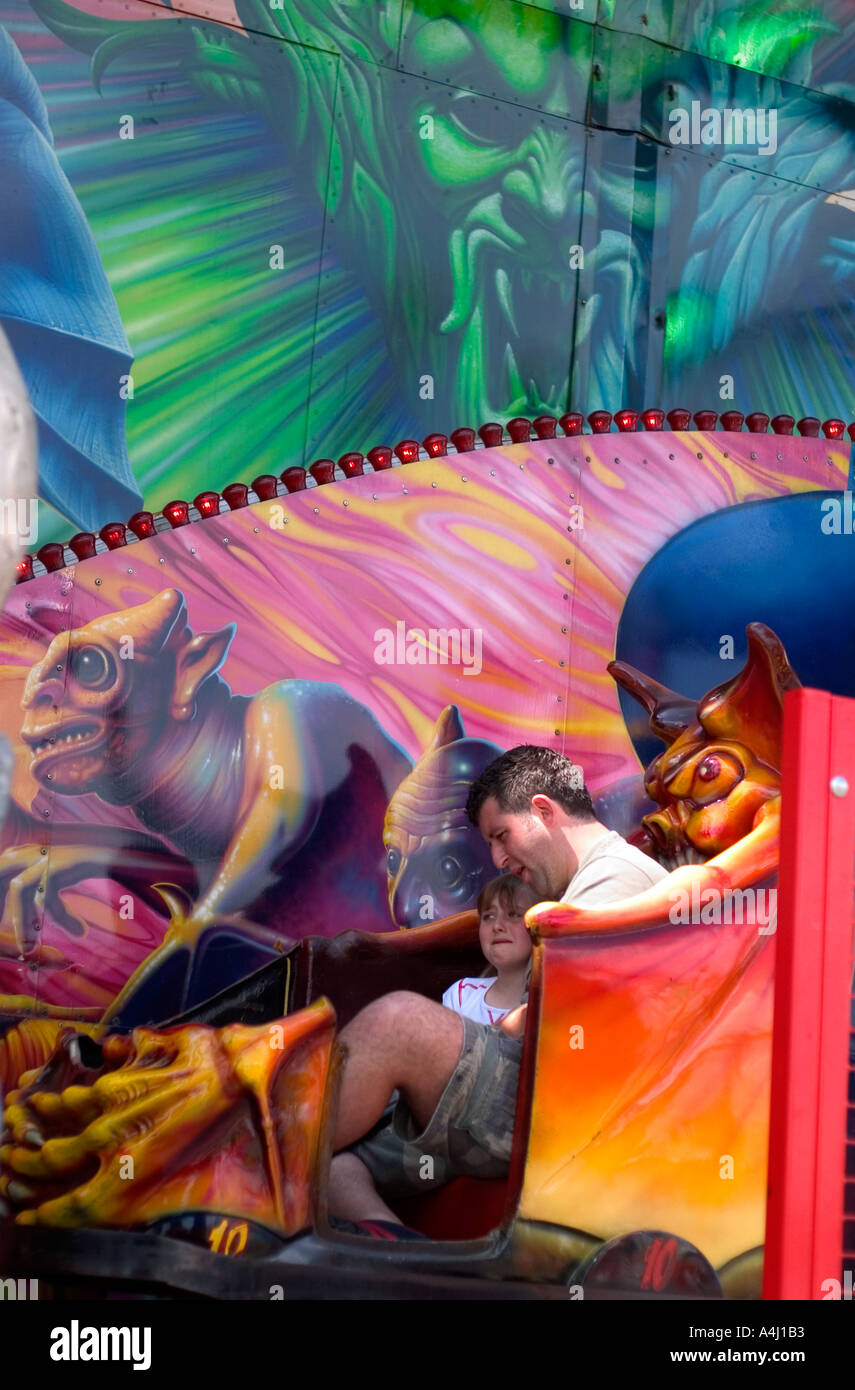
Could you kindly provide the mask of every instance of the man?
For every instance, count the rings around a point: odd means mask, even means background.
[[[369,1004],[343,1029],[340,1040],[345,1053],[329,1189],[330,1215],[351,1222],[383,1223],[376,1234],[407,1234],[376,1189],[378,1184],[390,1198],[439,1186],[460,1173],[483,1177],[504,1176],[510,1157],[522,1043],[524,1005],[495,1027],[479,1024],[413,992],[393,992]],[[667,874],[663,868],[598,821],[580,769],[565,757],[541,746],[522,745],[496,758],[471,786],[466,813],[490,845],[495,868],[518,875],[545,901],[561,900],[590,907],[638,895]],[[401,1094],[391,1120],[384,1113],[394,1090]]]
[[[667,874],[659,864],[598,821],[580,769],[562,755],[538,746],[522,745],[495,759],[472,785],[467,804],[468,815],[490,844],[496,869],[516,874],[536,890],[541,901],[562,901],[588,907],[608,903],[643,892]]]

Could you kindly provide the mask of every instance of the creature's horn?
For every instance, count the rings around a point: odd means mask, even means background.
[[[170,919],[178,918],[191,916],[193,905],[193,900],[185,890],[177,885],[169,883],[158,883],[151,885],[163,900],[169,912]]]
[[[619,685],[641,703],[648,713],[651,730],[667,744],[671,744],[688,728],[697,723],[697,702],[678,694],[623,661],[613,661],[608,664],[607,670]]]
[[[713,689],[699,704],[699,717],[705,730],[712,738],[726,738],[749,742],[756,756],[775,769],[780,768],[783,697],[786,691],[799,688],[800,682],[777,635],[763,623],[755,622],[747,626],[748,655],[745,665],[731,680]]]
[[[432,739],[425,753],[435,751],[465,737],[464,725],[457,706],[452,704],[445,708],[437,719]]]

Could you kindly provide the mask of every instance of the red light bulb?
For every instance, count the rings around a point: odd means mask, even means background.
[[[795,424],[794,416],[785,414],[779,414],[772,418],[771,425],[773,432],[778,435],[792,435]]]
[[[16,563],[15,570],[15,580],[16,584],[26,581],[33,578],[33,558],[30,554],[26,554]]]
[[[244,507],[248,505],[248,494],[249,490],[247,485],[242,483],[232,483],[223,488],[222,495],[227,504],[231,510],[235,510]]]
[[[535,417],[532,423],[535,435],[537,439],[551,439],[556,437],[556,433],[558,421],[553,415],[545,414]]]
[[[110,523],[101,528],[99,535],[110,551],[126,546],[126,528],[124,523]]]
[[[512,443],[529,442],[531,435],[531,424],[530,420],[524,417],[515,417],[507,423],[507,430]]]
[[[690,411],[682,408],[675,408],[667,413],[666,419],[672,431],[685,431],[689,428],[691,417]]]
[[[814,417],[804,417],[797,422],[796,428],[803,437],[818,437],[820,426],[820,422],[818,418]]]
[[[693,417],[694,422],[698,430],[703,431],[714,431],[718,420],[718,412],[711,410],[702,410],[695,413]]]
[[[450,438],[452,444],[453,444],[457,453],[464,453],[473,451],[475,448],[475,441],[476,437],[474,429],[467,427],[460,427],[451,432]]]
[[[85,533],[81,532],[72,537],[67,544],[79,561],[94,557],[96,553],[96,536],[92,533]]]
[[[650,431],[662,431],[665,419],[665,414],[664,410],[657,408],[648,408],[642,412],[642,420],[645,430]]]
[[[559,418],[559,424],[566,436],[574,436],[581,435],[583,426],[583,417],[581,413],[577,412],[570,412],[563,415]]]
[[[251,486],[258,499],[262,501],[275,499],[277,495],[278,481],[275,475],[269,474],[257,476],[252,482]]]
[[[615,419],[619,432],[633,432],[637,430],[639,416],[638,412],[631,410],[627,408],[623,408],[616,414]]]
[[[835,439],[842,437],[845,427],[845,422],[837,418],[832,418],[825,421],[821,427],[826,438]]]
[[[494,422],[489,422],[482,425],[478,430],[478,434],[486,448],[498,447],[502,444],[503,432],[501,424]]]
[[[319,486],[328,484],[334,482],[334,475],[335,465],[333,459],[318,459],[309,468],[309,472],[313,477]]]
[[[445,456],[447,452],[447,445],[448,441],[445,435],[439,433],[435,433],[427,436],[422,442],[422,446],[430,457],[436,457]]]
[[[741,432],[744,424],[744,414],[735,410],[723,412],[721,416],[721,424],[724,431],[731,432]]]
[[[174,500],[166,505],[163,510],[164,515],[173,529],[189,524],[189,506],[187,502],[183,500]]]
[[[612,420],[612,415],[608,412],[604,410],[597,410],[590,413],[587,418],[592,430],[593,434],[602,434],[610,432]]]
[[[753,412],[746,417],[746,425],[749,431],[753,433],[766,433],[768,430],[770,419],[768,415],[761,412]]]
[[[338,461],[338,465],[347,478],[363,475],[364,460],[362,454],[354,451],[345,454],[340,457]]]
[[[392,451],[390,447],[386,446],[375,446],[369,451],[366,456],[375,471],[381,471],[392,467]]]
[[[140,540],[156,534],[156,529],[153,516],[149,511],[141,511],[136,513],[129,519],[128,527]]]
[[[203,518],[219,514],[220,493],[212,491],[207,491],[199,494],[195,497],[193,504]]]
[[[285,485],[288,492],[291,493],[306,489],[306,469],[295,465],[285,469],[280,476],[282,481]]]
[[[45,567],[48,572],[55,572],[65,566],[64,546],[60,543],[54,542],[43,545],[37,552],[37,557]]]
[[[405,440],[399,442],[394,448],[394,453],[402,465],[411,463],[417,461],[419,456],[419,445],[417,441],[413,440]]]

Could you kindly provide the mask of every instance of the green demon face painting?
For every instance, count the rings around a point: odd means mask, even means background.
[[[849,409],[845,362],[855,350],[855,329],[844,311],[855,269],[851,60],[855,21],[837,0],[820,11],[802,0],[754,4],[571,0],[539,5],[501,0],[217,0],[200,19],[181,7],[34,0],[32,8],[63,46],[91,55],[91,79],[105,101],[120,78],[131,110],[166,88],[181,93],[182,134],[155,168],[168,191],[228,154],[227,141],[209,149],[205,111],[231,112],[235,122],[263,121],[303,202],[253,253],[233,323],[228,369],[205,337],[226,311],[212,311],[200,234],[207,184],[199,181],[172,248],[180,269],[173,289],[200,324],[191,383],[183,366],[162,372],[157,403],[140,396],[129,424],[131,465],[144,486],[192,477],[220,486],[240,472],[229,441],[240,391],[244,447],[267,468],[395,438],[522,414],[661,403],[834,415]],[[732,108],[774,118],[775,142],[709,140],[710,121]],[[290,273],[289,292],[304,295],[290,319],[270,318],[246,362],[247,318],[262,313],[277,292],[270,267]],[[255,235],[253,220],[284,177],[270,162],[253,174],[240,208],[245,250]],[[151,341],[148,291],[122,319],[134,350]],[[152,455],[154,430],[182,417],[189,429],[171,455]],[[358,294],[378,325],[376,351],[353,307]],[[282,368],[286,350],[306,362],[305,380]],[[125,180],[114,172],[109,198],[129,198]],[[304,207],[319,217],[319,242],[313,242]]]

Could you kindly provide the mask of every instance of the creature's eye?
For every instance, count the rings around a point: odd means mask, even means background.
[[[106,690],[116,681],[116,666],[113,657],[101,648],[93,645],[74,648],[70,655],[69,665],[72,676],[84,687],[91,690]]]
[[[695,767],[688,799],[698,805],[705,805],[724,798],[744,776],[744,768],[737,759],[723,752],[706,754]]]
[[[495,102],[483,97],[465,94],[455,98],[451,103],[449,110],[452,126],[458,134],[478,144],[503,147],[513,149],[519,144],[523,133],[520,109],[511,103]]]
[[[459,883],[463,876],[463,870],[461,864],[454,856],[446,855],[439,862],[438,868],[441,885],[447,889],[454,889]]]
[[[388,877],[393,878],[397,875],[400,868],[401,862],[401,855],[399,851],[393,848],[388,850],[386,864]]]

